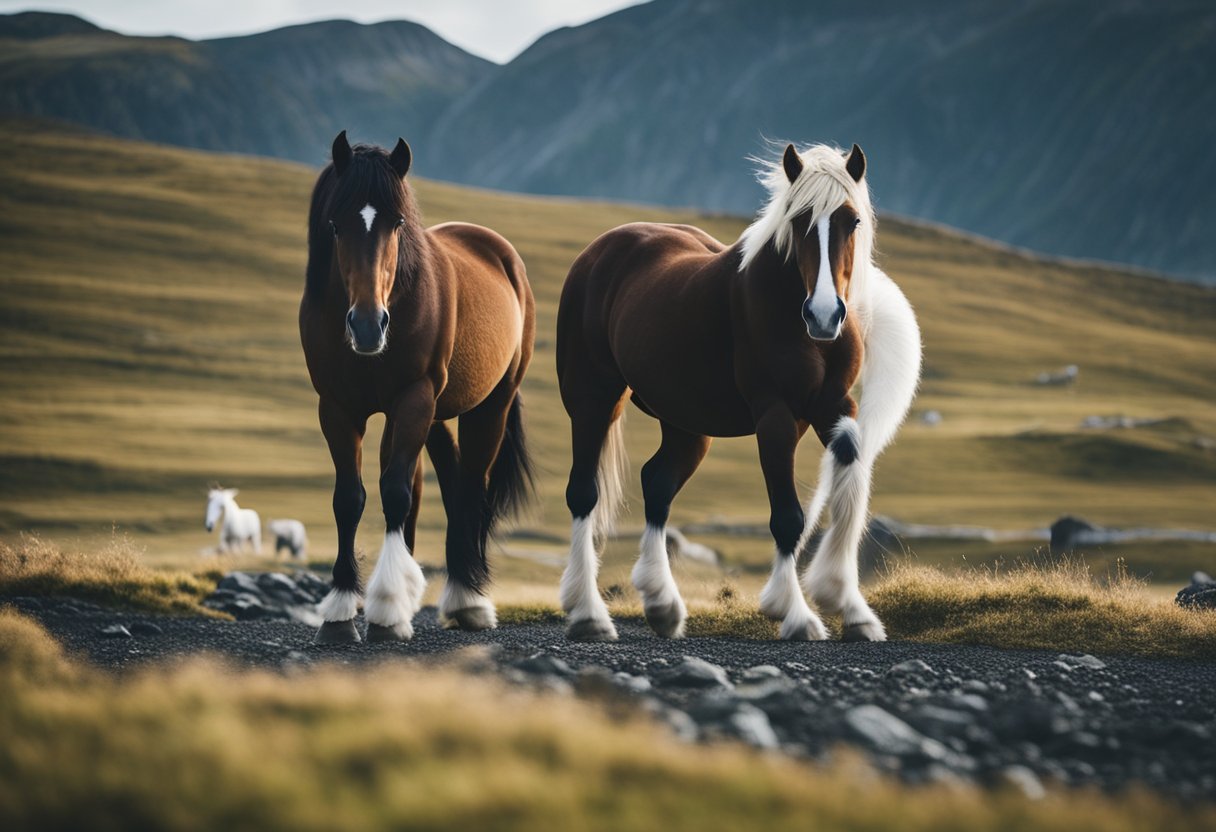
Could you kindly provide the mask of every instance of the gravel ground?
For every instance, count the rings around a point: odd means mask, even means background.
[[[690,741],[735,738],[761,748],[826,761],[840,745],[858,748],[876,765],[911,782],[938,780],[1012,784],[1034,797],[1051,781],[1116,790],[1136,781],[1183,800],[1216,799],[1216,664],[1175,660],[1085,656],[955,645],[756,642],[718,638],[660,640],[639,624],[618,621],[620,641],[611,645],[567,643],[559,624],[514,625],[481,634],[441,630],[432,607],[418,614],[415,639],[407,644],[312,645],[313,626],[293,620],[220,621],[201,618],[173,618],[117,612],[73,600],[16,598],[5,601],[33,616],[70,649],[103,668],[119,671],[181,654],[213,653],[253,667],[286,668],[323,661],[351,662],[442,656],[476,644],[488,648],[483,665],[520,684],[636,702]]]

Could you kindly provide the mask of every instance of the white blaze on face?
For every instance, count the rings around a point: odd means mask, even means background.
[[[829,236],[830,216],[824,216],[816,223],[820,248],[820,265],[813,293],[810,297],[812,314],[820,324],[826,328],[827,322],[831,321],[837,309],[837,297],[830,265],[829,248]]]
[[[361,209],[360,214],[365,223],[366,231],[370,233],[377,212],[375,208],[369,204],[367,204]]]

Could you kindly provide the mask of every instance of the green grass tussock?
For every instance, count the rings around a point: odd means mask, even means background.
[[[365,830],[377,828],[567,830],[639,828],[659,823],[667,830],[741,828],[942,831],[997,828],[1136,830],[1210,827],[1216,820],[1212,806],[1180,807],[1140,792],[1109,798],[1091,793],[1054,793],[1034,803],[1013,792],[930,787],[910,789],[843,759],[830,768],[820,768],[734,746],[688,747],[641,719],[611,720],[592,703],[514,689],[493,678],[400,663],[355,670],[325,666],[290,675],[235,670],[203,660],[118,677],[72,664],[39,626],[11,611],[0,610],[0,794],[0,828],[76,828],[86,817],[90,828]]]
[[[1021,563],[1010,569],[967,569],[948,572],[898,561],[866,596],[893,638],[917,641],[980,644],[1010,648],[1025,648],[1100,653],[1216,659],[1216,611],[1184,611],[1167,598],[1148,592],[1144,584],[1120,569],[1097,583],[1082,560],[1068,560],[1053,564]]]
[[[101,604],[165,614],[217,614],[201,605],[201,601],[214,590],[219,576],[215,570],[199,575],[150,569],[139,561],[128,538],[114,536],[107,547],[95,552],[67,552],[35,535],[24,535],[14,543],[0,542],[0,596],[68,596]]]

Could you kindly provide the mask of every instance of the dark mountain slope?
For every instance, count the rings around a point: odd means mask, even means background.
[[[111,134],[207,149],[236,151],[318,162],[325,158],[333,134],[348,127],[355,136],[386,142],[403,133],[419,144],[439,111],[492,70],[493,65],[458,49],[421,26],[404,21],[365,26],[341,20],[296,26],[257,35],[197,42],[174,38],[132,38],[97,29],[78,19],[59,15],[0,17],[0,113],[17,113],[75,121]]]
[[[762,149],[761,136],[862,144],[871,156],[872,181],[880,208],[950,224],[1016,244],[1058,254],[1116,260],[1179,273],[1216,276],[1216,249],[1205,231],[1216,222],[1216,159],[1207,149],[1216,130],[1216,5],[1196,2],[1046,0],[994,3],[947,0],[931,4],[708,0],[658,0],[582,26],[551,33],[464,98],[435,127],[444,154],[437,173],[447,178],[514,190],[621,198],[750,213],[761,199],[759,189],[747,179],[745,157]]]

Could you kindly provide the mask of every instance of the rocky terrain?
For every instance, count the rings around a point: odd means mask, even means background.
[[[5,601],[36,618],[66,646],[102,668],[121,671],[182,654],[213,653],[243,665],[292,670],[322,662],[349,663],[406,659],[459,660],[478,672],[501,674],[513,682],[559,693],[584,695],[650,713],[688,742],[735,739],[766,750],[827,762],[844,747],[860,751],[876,766],[911,782],[939,781],[1013,785],[1034,798],[1052,783],[1118,790],[1136,782],[1184,800],[1210,800],[1216,790],[1216,665],[1194,662],[1004,650],[983,647],[905,643],[867,644],[796,644],[716,638],[660,640],[637,621],[619,621],[621,640],[615,644],[567,643],[558,621],[512,625],[481,634],[441,630],[432,607],[418,615],[415,640],[405,645],[314,646],[311,600],[324,590],[324,583],[307,573],[270,577],[233,573],[207,603],[244,619],[171,618],[120,612],[69,599],[12,598]]]

